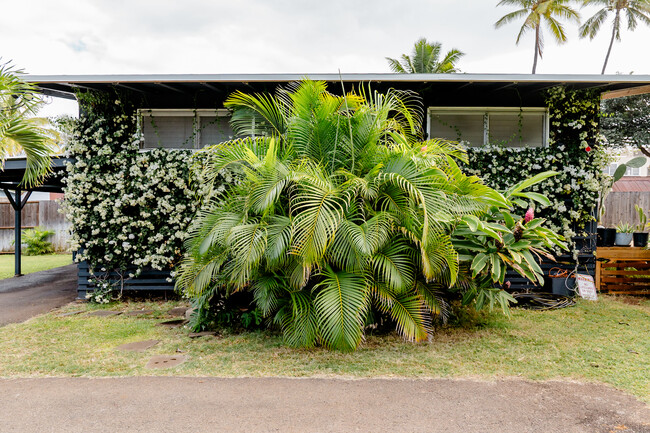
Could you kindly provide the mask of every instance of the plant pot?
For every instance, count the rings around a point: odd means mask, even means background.
[[[603,244],[603,237],[605,228],[603,227],[598,227],[597,230],[596,246],[599,247],[605,246]]]
[[[648,233],[638,232],[640,233],[634,233],[633,236],[634,243],[634,247],[646,247],[648,242]]]
[[[574,294],[573,290],[575,285],[575,278],[571,277],[572,278],[551,278],[552,284],[552,293],[556,295],[573,296]]]
[[[616,229],[612,228],[597,228],[597,246],[602,247],[610,247],[614,246],[616,234]]]
[[[616,233],[615,238],[615,245],[618,246],[629,246],[633,239],[633,234],[631,233]]]

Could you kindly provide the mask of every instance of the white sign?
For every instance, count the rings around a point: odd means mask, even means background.
[[[581,297],[585,299],[590,300],[597,301],[597,293],[593,277],[589,275],[576,274],[576,283],[578,287],[578,292]]]

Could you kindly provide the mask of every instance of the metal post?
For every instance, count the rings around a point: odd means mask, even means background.
[[[21,189],[17,187],[13,196],[9,193],[8,189],[4,189],[5,194],[9,200],[15,212],[15,256],[15,277],[22,276],[21,269],[21,248],[22,210],[31,195],[32,190],[27,192],[23,199]]]
[[[15,213],[15,277],[21,276],[21,245],[22,211],[22,202],[21,191],[18,187],[15,192],[15,203],[14,207]]]

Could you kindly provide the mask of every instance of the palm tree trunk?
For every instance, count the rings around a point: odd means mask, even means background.
[[[618,23],[619,19],[620,9],[617,9],[616,14],[613,25],[612,34],[612,35],[607,53],[601,73],[602,74],[604,75],[608,62],[615,38],[616,32],[617,27],[618,29]]]
[[[536,26],[535,35],[535,46],[534,61],[532,70],[532,74],[536,74],[536,69],[538,56],[539,48],[539,34],[540,28],[539,30],[539,25]]]

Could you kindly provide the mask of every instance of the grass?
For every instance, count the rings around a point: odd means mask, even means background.
[[[30,256],[21,256],[22,260],[21,269],[22,273],[26,274],[54,268],[70,264],[72,263],[72,258],[71,254],[50,254],[52,255]],[[0,256],[0,280],[14,276],[14,255],[4,254]]]
[[[395,335],[370,336],[358,351],[351,353],[334,352],[323,349],[293,349],[285,347],[280,336],[270,332],[258,332],[189,339],[187,328],[167,329],[155,325],[175,303],[125,303],[107,308],[124,310],[148,308],[157,310],[153,317],[139,318],[123,316],[99,318],[80,315],[60,317],[61,312],[102,308],[86,304],[72,304],[58,311],[28,321],[0,328],[0,377],[170,375],[236,377],[244,376],[337,377],[481,378],[486,379],[517,377],[533,380],[564,379],[605,383],[633,394],[650,403],[650,299],[602,297],[598,302],[580,301],[576,307],[546,312],[515,310],[511,319],[498,315],[485,316],[474,326],[440,330],[430,342],[415,344],[404,342]],[[190,361],[172,370],[145,370],[144,365],[153,354],[172,354],[179,351],[190,356]],[[144,353],[125,353],[114,350],[120,344],[149,339],[160,339],[160,343]]]

